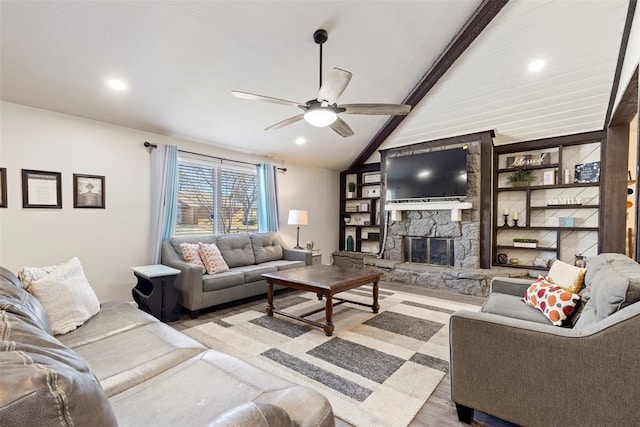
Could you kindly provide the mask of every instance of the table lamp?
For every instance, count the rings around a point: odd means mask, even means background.
[[[297,225],[297,236],[296,245],[293,249],[303,249],[299,243],[299,235],[300,225],[308,225],[308,215],[306,210],[289,210],[288,223],[290,225]]]

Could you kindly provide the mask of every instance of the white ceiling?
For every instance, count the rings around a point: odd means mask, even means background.
[[[480,3],[476,0],[368,1],[0,1],[1,93],[3,100],[163,134],[177,136],[297,163],[342,170],[355,159],[386,121],[387,116],[343,116],[356,135],[345,139],[328,129],[316,129],[302,121],[280,130],[264,131],[265,127],[299,113],[296,108],[231,98],[230,91],[237,90],[303,102],[315,97],[318,89],[318,48],[311,36],[318,27],[329,30],[329,40],[324,46],[324,72],[335,66],[353,72],[353,77],[339,103],[400,103]],[[495,128],[499,144],[602,128],[627,9],[627,0],[543,1],[512,0],[388,140],[382,148]],[[105,87],[105,80],[116,76],[130,85],[126,92],[112,92]],[[527,73],[526,64],[537,56],[547,60],[547,67],[537,74]],[[304,146],[293,143],[298,136],[308,139]]]

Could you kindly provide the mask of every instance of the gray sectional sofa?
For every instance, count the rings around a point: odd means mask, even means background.
[[[494,278],[490,295],[480,312],[457,311],[450,317],[450,364],[451,396],[457,407],[460,421],[471,422],[474,409],[514,423],[527,426],[609,426],[638,425],[636,406],[640,399],[640,265],[622,254],[601,254],[588,260],[584,287],[580,293],[583,305],[566,327],[555,326],[538,310],[520,301],[533,279]]]
[[[312,265],[312,252],[286,248],[278,232],[267,233],[181,236],[173,237],[163,243],[160,263],[181,270],[173,285],[180,293],[179,304],[191,312],[192,317],[197,317],[200,309],[266,293],[267,286],[261,274]],[[202,268],[185,261],[180,247],[180,243],[197,243],[199,242],[216,244],[230,269],[228,272],[213,274],[203,274]]]
[[[53,336],[43,307],[35,297],[25,291],[14,274],[0,267],[0,425],[5,427],[18,426],[230,426],[288,426],[329,427],[334,425],[333,411],[326,398],[314,390],[294,384],[228,355],[207,349],[199,343],[126,302],[114,302],[101,305],[99,313],[75,330],[63,335]]]

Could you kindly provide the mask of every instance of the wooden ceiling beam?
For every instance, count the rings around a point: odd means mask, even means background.
[[[415,107],[433,87],[500,11],[510,0],[484,0],[450,42],[431,67],[423,76],[408,96],[404,99],[403,103]],[[347,170],[354,171],[360,168],[366,161],[380,146],[407,116],[392,116],[378,132]]]

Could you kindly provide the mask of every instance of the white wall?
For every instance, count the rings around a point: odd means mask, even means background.
[[[131,288],[136,284],[130,266],[148,264],[150,219],[150,154],[142,145],[144,141],[177,145],[180,149],[229,158],[257,162],[266,159],[195,142],[150,133],[10,103],[2,102],[0,106],[0,167],[7,168],[8,208],[0,210],[0,265],[15,272],[23,266],[41,266],[63,262],[75,256],[80,258],[88,278],[101,301],[117,299],[131,299]],[[288,173],[278,175],[280,222],[285,241],[291,246],[295,245],[295,227],[286,225],[288,208],[309,209],[310,225],[301,227],[301,241],[314,240],[324,255],[324,262],[328,262],[328,254],[337,249],[338,172],[287,164]],[[22,209],[21,169],[30,169],[62,172],[63,209]],[[106,209],[73,209],[72,178],[73,173],[105,175]]]

